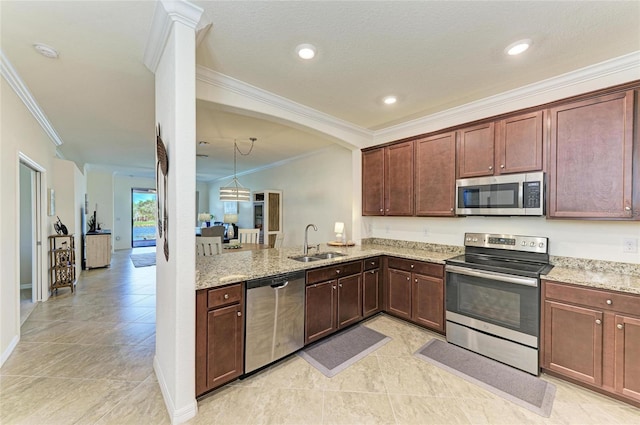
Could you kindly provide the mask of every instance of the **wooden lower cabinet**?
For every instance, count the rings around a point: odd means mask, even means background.
[[[415,274],[413,277],[412,292],[412,313],[411,317],[414,322],[438,331],[444,332],[444,287],[442,278],[437,278]]]
[[[411,260],[389,257],[387,261],[387,276],[385,292],[386,296],[386,302],[385,309],[388,313],[434,330],[443,333],[445,329],[444,302],[444,269],[442,265]]]
[[[362,276],[363,282],[362,286],[363,288],[362,303],[363,317],[368,317],[381,311],[381,290],[380,269],[378,268],[364,271]]]
[[[87,234],[85,237],[85,269],[104,267],[110,266],[111,254],[111,234]]]
[[[636,405],[640,407],[640,303],[640,296],[612,291],[588,288],[583,286],[553,282],[544,280],[542,288],[543,304],[541,334],[542,348],[542,366],[543,370],[585,385]]]
[[[634,400],[640,401],[640,318],[621,315],[616,315],[614,333],[615,344],[614,369],[615,391]]]
[[[244,292],[241,284],[234,284],[226,287],[200,290],[196,292],[196,397],[235,379],[244,373],[243,367],[244,351]]]
[[[342,328],[358,322],[363,318],[362,311],[362,261],[359,261],[307,271],[307,279],[305,313],[305,344],[318,340]],[[341,276],[334,278],[327,280],[328,276]]]

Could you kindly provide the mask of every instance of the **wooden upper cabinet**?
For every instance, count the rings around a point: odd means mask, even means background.
[[[543,114],[541,110],[532,113],[515,116],[499,121],[496,130],[496,165],[495,174],[503,174],[539,171],[543,169]]]
[[[385,215],[402,216],[408,216],[413,215],[414,207],[413,185],[414,175],[414,157],[413,152],[414,146],[414,142],[406,142],[392,145],[385,148]]]
[[[490,176],[494,174],[494,123],[491,122],[462,129],[458,131],[459,139],[457,152],[458,174],[458,178],[463,178],[485,176]]]
[[[379,148],[373,150],[362,152],[362,215],[384,215],[384,160],[385,152],[384,148]]]
[[[413,215],[414,206],[413,189],[413,142],[405,142],[363,152],[362,157],[362,183],[363,215],[393,215],[400,216]]]
[[[550,109],[550,151],[549,216],[561,218],[605,218],[634,219],[632,200],[633,158],[634,91],[626,91],[573,103]],[[640,218],[640,213],[636,213],[634,218]]]
[[[415,199],[415,213],[419,216],[453,216],[455,204],[455,132],[444,133],[415,141]]]

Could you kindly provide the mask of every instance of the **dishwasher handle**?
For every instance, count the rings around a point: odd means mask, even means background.
[[[289,284],[289,282],[288,280],[281,283],[269,285],[272,287],[270,288],[277,289],[275,290],[281,289],[285,287]]]

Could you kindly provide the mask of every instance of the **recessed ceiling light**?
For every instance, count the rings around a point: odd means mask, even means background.
[[[197,143],[201,146],[204,146],[209,145],[209,142],[204,141],[200,141]]]
[[[383,98],[383,103],[387,105],[391,105],[396,103],[397,101],[397,97],[395,96],[387,96]]]
[[[316,51],[316,47],[310,44],[301,44],[296,47],[296,52],[299,57],[306,60],[309,60],[315,57]]]
[[[196,157],[201,158],[208,158],[208,155],[204,154],[196,154]]]
[[[530,39],[522,39],[524,40],[519,40],[511,44],[505,48],[505,53],[512,56],[521,54],[525,51],[530,47],[532,43]]]
[[[48,58],[56,59],[59,55],[57,51],[53,48],[44,44],[39,43],[35,43],[33,46],[39,53]]]

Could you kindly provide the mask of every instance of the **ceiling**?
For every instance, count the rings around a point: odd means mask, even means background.
[[[352,1],[194,1],[213,25],[196,51],[198,64],[368,130],[377,130],[640,50],[640,1],[556,2]],[[59,149],[65,157],[78,163],[116,166],[129,174],[154,173],[154,76],[142,63],[155,7],[154,1],[57,1],[39,2],[3,0],[0,5],[2,51],[24,81],[64,143]],[[197,175],[202,180],[226,178],[233,173],[233,139],[245,153],[251,136],[258,138],[251,156],[238,158],[238,172],[259,168],[332,146],[336,141],[203,101],[197,101],[197,141],[206,140],[210,145],[198,146],[196,151],[209,157],[197,159]],[[521,38],[533,39],[532,48],[519,57],[509,57],[502,52],[507,45]],[[294,48],[301,43],[314,43],[318,52],[315,58],[305,63],[295,56]],[[31,46],[38,41],[56,48],[61,56],[53,61],[38,54]],[[380,98],[393,93],[400,99],[396,105],[384,106]]]

